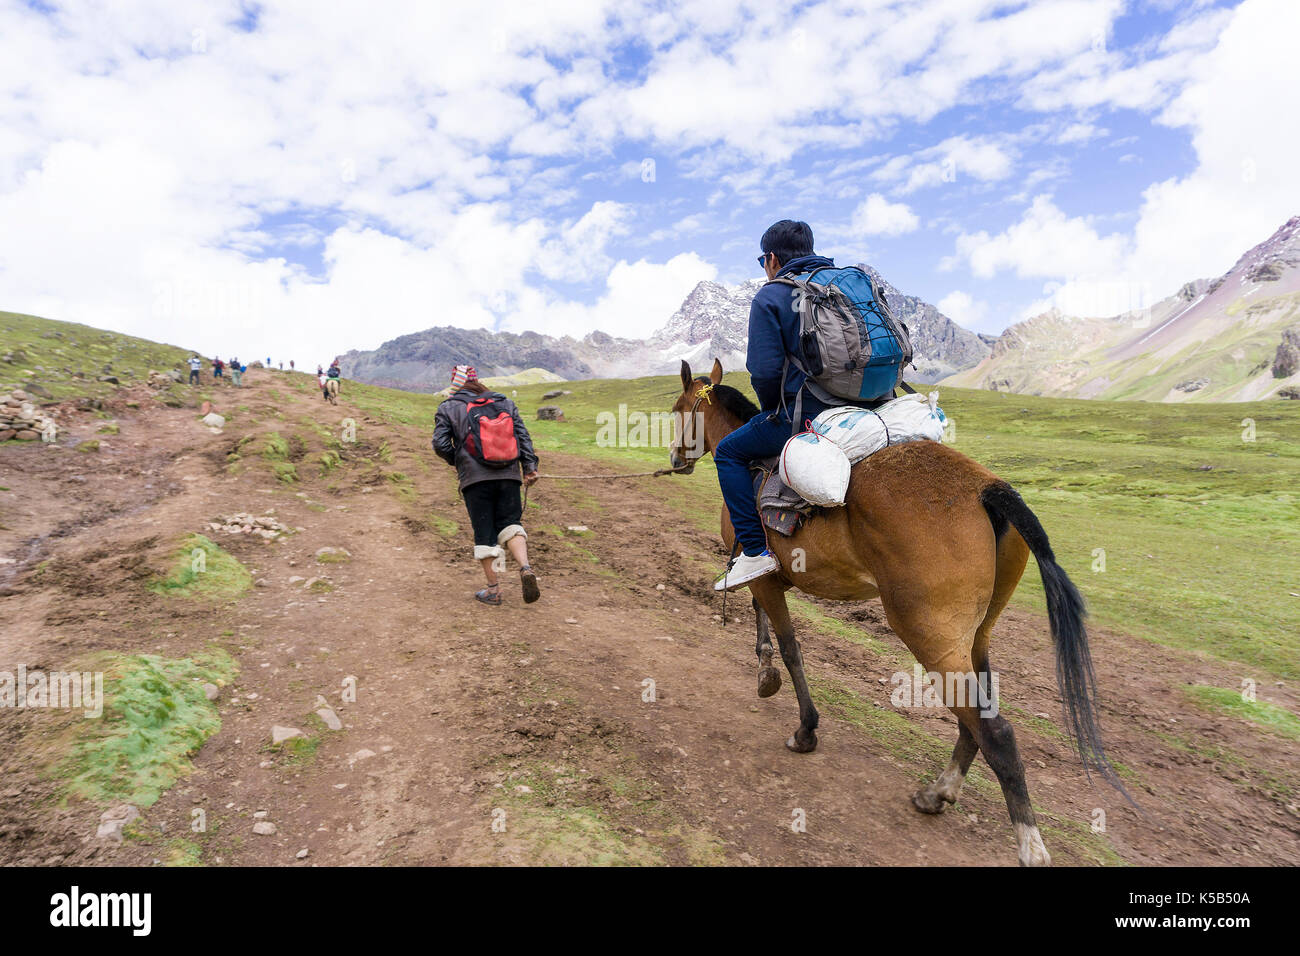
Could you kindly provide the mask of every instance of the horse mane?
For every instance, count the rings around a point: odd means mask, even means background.
[[[743,424],[751,420],[760,410],[752,401],[736,388],[718,383],[713,389],[711,394],[718,397],[723,408],[736,418]],[[696,380],[703,384],[709,384],[710,379],[702,375]]]

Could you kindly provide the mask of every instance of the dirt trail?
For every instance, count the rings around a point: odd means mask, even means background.
[[[18,560],[0,567],[0,669],[58,667],[92,649],[188,656],[215,642],[238,658],[240,675],[218,700],[223,727],[194,755],[194,770],[147,810],[138,836],[117,847],[93,837],[101,806],[62,800],[24,746],[47,713],[0,711],[0,863],[155,863],[192,844],[206,865],[513,863],[1014,864],[1014,840],[997,783],[979,760],[958,806],[936,819],[913,811],[908,796],[945,763],[957,730],[948,713],[891,707],[889,676],[913,663],[884,622],[880,606],[808,603],[800,633],[823,719],[820,750],[804,757],[783,748],[797,715],[789,680],[774,699],[756,698],[752,613],[743,594],[732,599],[725,630],[708,574],[725,560],[718,540],[667,513],[668,481],[540,483],[524,519],[545,593],[538,605],[524,606],[511,568],[503,608],[482,608],[469,598],[479,579],[452,473],[431,455],[423,432],[370,419],[347,401],[333,409],[280,373],[249,372],[244,392],[221,389],[218,403],[246,406],[219,435],[200,426],[192,409],[165,409],[125,389],[113,405],[121,430],[96,454],[31,446],[0,451],[0,553]],[[1186,682],[1237,684],[1227,665],[1093,630],[1108,747],[1152,819],[1143,820],[1100,780],[1087,781],[1061,728],[1051,649],[1043,620],[1015,610],[1005,616],[992,646],[1004,707],[1016,728],[1045,839],[1057,863],[1294,864],[1300,857],[1295,749],[1247,724],[1194,711],[1180,689]],[[259,584],[231,603],[204,604],[162,597],[142,585],[180,538],[217,515],[268,510],[300,532],[275,545],[239,536],[211,535],[250,569]],[[262,468],[229,474],[225,457],[245,433],[323,426],[336,431],[345,416],[357,420],[359,443],[327,478],[301,458],[298,484],[283,484]],[[315,752],[295,759],[269,747],[272,724],[311,729],[318,694],[338,712],[343,730],[314,729]],[[73,442],[92,436],[100,420],[67,412]],[[541,450],[545,470],[585,471],[587,463]],[[317,564],[320,547],[346,547],[350,561]],[[325,576],[332,590],[311,593],[289,578]],[[273,836],[253,835],[257,811],[277,826]],[[206,811],[207,832],[191,833],[193,809]],[[1106,811],[1106,833],[1090,832],[1096,808]],[[1271,696],[1296,708],[1291,688],[1276,687]],[[342,699],[345,678],[355,678],[356,702]]]

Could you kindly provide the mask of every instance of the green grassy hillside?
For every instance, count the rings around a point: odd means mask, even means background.
[[[123,383],[146,379],[150,369],[162,372],[174,368],[183,368],[192,352],[177,347],[78,324],[45,319],[17,313],[0,312],[0,386],[16,387],[34,384],[48,393],[49,397],[35,393],[40,400],[59,400],[81,396],[100,397],[114,390],[113,384],[99,381],[103,375],[111,375]]]

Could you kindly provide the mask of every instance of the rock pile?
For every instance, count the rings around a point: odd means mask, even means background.
[[[246,513],[238,513],[220,518],[208,524],[209,530],[231,534],[243,534],[256,535],[271,541],[283,534],[291,533],[293,529],[283,524],[270,515],[256,516]]]
[[[182,372],[173,369],[163,373],[158,372],[154,370],[149,370],[147,383],[150,388],[159,390],[164,389],[175,383],[181,383],[186,379]]]
[[[55,419],[30,401],[28,393],[20,389],[15,389],[0,398],[0,441],[14,439],[30,441],[39,439],[45,430],[57,428]]]

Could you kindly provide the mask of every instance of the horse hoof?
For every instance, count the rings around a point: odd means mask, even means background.
[[[767,698],[776,694],[780,689],[782,682],[779,670],[772,666],[760,668],[758,683],[758,697]]]
[[[920,790],[913,794],[911,799],[914,806],[919,812],[930,814],[942,814],[946,808],[946,802],[937,795],[925,790]]]
[[[786,744],[787,748],[792,751],[798,753],[809,753],[815,750],[818,742],[815,733],[810,732],[801,740],[804,731],[796,731],[796,734],[787,739]]]

